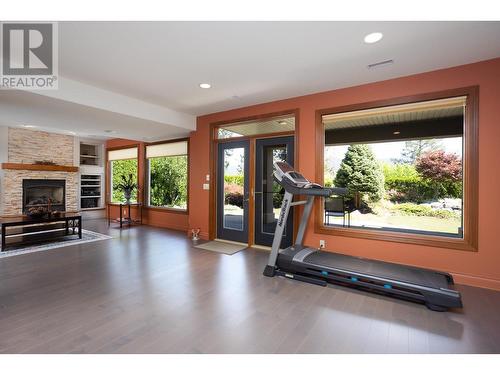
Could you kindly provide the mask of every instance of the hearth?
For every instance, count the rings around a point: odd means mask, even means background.
[[[50,199],[50,210],[65,211],[65,200],[66,180],[40,179],[23,179],[23,213],[26,213],[27,209],[31,207],[38,207],[42,206],[48,208]]]

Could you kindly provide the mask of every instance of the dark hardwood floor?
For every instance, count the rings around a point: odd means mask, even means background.
[[[229,256],[193,248],[183,233],[144,226],[127,229],[109,229],[103,220],[87,220],[83,227],[112,235],[114,239],[0,259],[0,352],[5,353],[500,353],[500,292],[457,285],[463,296],[465,309],[443,313],[429,311],[424,306],[339,287],[324,288],[281,278],[267,278],[261,275],[269,253],[265,251],[251,249]]]

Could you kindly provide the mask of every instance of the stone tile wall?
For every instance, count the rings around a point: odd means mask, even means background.
[[[70,166],[74,165],[74,137],[65,135],[30,130],[17,128],[9,128],[8,137],[8,162],[13,163],[19,163],[32,164],[36,161],[50,161],[60,165]],[[66,179],[66,211],[74,211],[78,209],[78,172],[72,172],[33,171],[23,170],[4,170],[1,196],[2,202],[2,210],[1,215],[18,215],[22,213],[22,183],[23,179]]]

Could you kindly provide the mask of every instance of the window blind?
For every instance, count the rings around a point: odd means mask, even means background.
[[[180,141],[178,142],[174,142],[166,143],[151,145],[146,146],[146,158],[162,157],[171,156],[176,156],[187,155],[188,151],[188,145],[187,141]]]
[[[108,160],[112,161],[113,160],[134,159],[138,158],[138,151],[137,147],[132,147],[134,148],[130,148],[115,150],[108,151]]]

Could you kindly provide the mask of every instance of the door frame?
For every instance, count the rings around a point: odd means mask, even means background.
[[[298,148],[299,132],[299,108],[273,112],[221,121],[217,121],[210,123],[210,144],[209,167],[210,183],[209,198],[209,240],[216,240],[217,232],[217,164],[218,144],[224,142],[229,142],[241,140],[250,140],[249,179],[249,199],[248,236],[247,246],[254,246],[255,218],[255,200],[254,196],[255,186],[255,147],[256,139],[273,138],[283,136],[294,136],[294,158],[295,168],[299,168]],[[285,115],[289,115],[294,117],[295,121],[295,130],[293,131],[249,136],[218,139],[216,135],[219,127],[226,126],[237,125],[242,122],[249,121],[264,120]],[[295,238],[298,226],[298,218],[301,212],[297,209],[294,219],[293,237]]]

